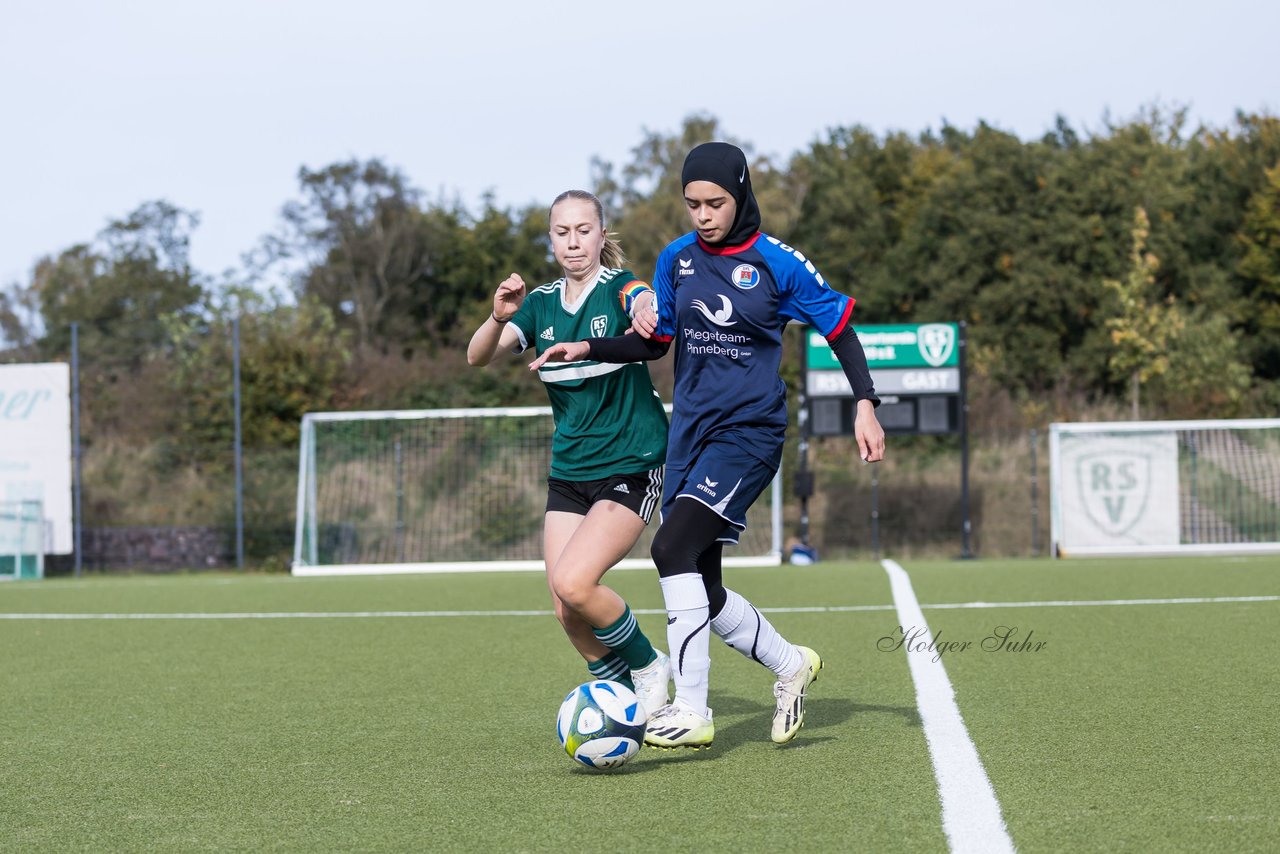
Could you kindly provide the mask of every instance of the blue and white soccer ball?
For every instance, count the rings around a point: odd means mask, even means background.
[[[789,562],[793,565],[812,565],[818,562],[818,553],[813,547],[802,544],[796,544],[790,548]]]
[[[620,683],[612,681],[598,680],[585,683],[573,689],[565,698],[558,713],[556,727],[559,740],[570,757],[593,769],[602,770],[618,768],[635,755],[643,742],[647,715],[635,693]]]

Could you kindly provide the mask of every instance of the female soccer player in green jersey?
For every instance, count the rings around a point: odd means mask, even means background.
[[[544,526],[544,560],[557,618],[595,678],[616,680],[635,688],[648,713],[668,703],[669,658],[650,644],[622,597],[600,582],[605,573],[632,549],[661,500],[668,421],[644,364],[613,364],[589,361],[548,365],[539,373],[550,399],[555,424]],[[571,190],[559,195],[549,210],[550,240],[563,277],[529,291],[520,276],[513,273],[497,287],[491,315],[474,333],[467,351],[470,365],[486,366],[499,351],[523,352],[533,347],[539,354],[558,342],[620,335],[629,329],[635,312],[651,305],[653,290],[625,268],[621,246],[607,234],[600,200],[585,191]]]

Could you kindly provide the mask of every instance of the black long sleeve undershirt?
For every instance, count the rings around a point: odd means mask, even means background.
[[[864,350],[851,325],[846,325],[833,341],[829,342],[832,350],[840,364],[851,386],[856,400],[870,400],[875,408],[880,405],[880,400],[876,394]]]
[[[635,333],[605,338],[596,338],[588,339],[589,351],[589,358],[596,361],[608,363],[626,363],[656,360],[666,354],[670,346],[670,341],[661,342],[651,338],[647,339]]]
[[[646,338],[633,333],[607,338],[588,339],[588,357],[596,361],[610,363],[624,363],[656,360],[668,352],[671,343]],[[870,400],[874,406],[880,406],[880,400],[875,392],[864,350],[852,327],[848,326],[829,344],[846,375],[857,400]]]

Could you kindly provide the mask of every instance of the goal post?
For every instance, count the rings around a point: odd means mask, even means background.
[[[41,501],[0,501],[0,580],[36,579],[44,576],[44,555],[47,551],[46,536],[46,524]]]
[[[1062,557],[1075,556],[1280,553],[1280,418],[1261,419],[1084,423],[1050,424],[1051,554]]]
[[[307,413],[301,423],[295,542],[291,572],[296,576],[542,570],[542,524],[554,426],[550,407],[526,407]],[[738,554],[725,559],[726,566],[781,564],[782,540],[781,471],[749,513]],[[659,522],[656,516],[619,568],[652,568],[648,549]]]

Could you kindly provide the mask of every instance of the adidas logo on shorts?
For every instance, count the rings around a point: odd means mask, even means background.
[[[613,491],[619,492],[625,494],[631,493],[626,483],[621,483],[614,487]]]
[[[540,332],[540,338],[547,340],[554,340],[554,332],[553,327],[549,327]]]

